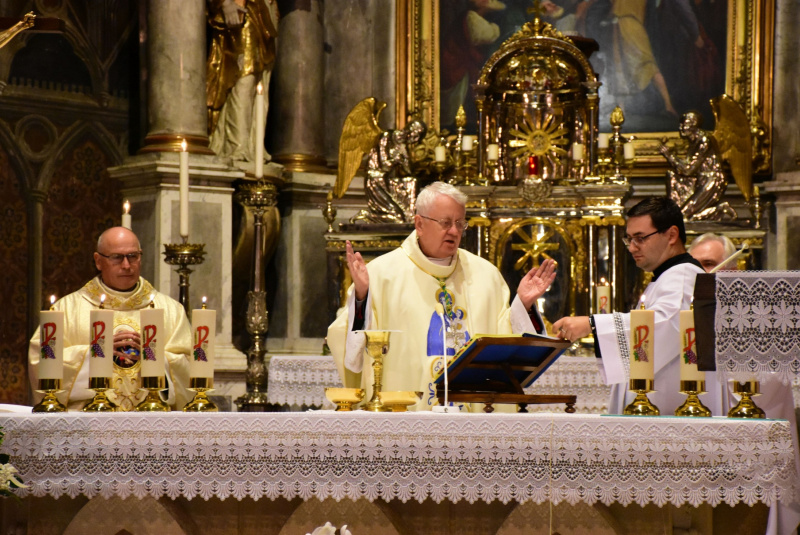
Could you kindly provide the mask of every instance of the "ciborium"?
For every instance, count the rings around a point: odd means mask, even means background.
[[[37,413],[51,413],[66,412],[67,408],[57,399],[56,394],[62,390],[62,379],[39,379],[37,391],[44,394],[42,401],[33,407],[32,412]]]
[[[656,416],[660,415],[660,410],[651,402],[647,396],[648,393],[654,391],[654,380],[650,379],[630,379],[629,386],[629,390],[637,394],[635,399],[625,408],[623,414],[627,415],[646,416]]]
[[[144,412],[168,412],[171,410],[168,404],[161,399],[159,392],[164,389],[165,385],[163,376],[153,377],[153,376],[141,378],[142,387],[148,391],[147,397],[135,407],[135,411]]]
[[[381,330],[366,330],[362,331],[366,338],[366,349],[372,359],[373,377],[372,395],[364,410],[375,412],[384,412],[388,410],[381,399],[383,366],[383,360],[389,349],[389,342],[390,334],[395,331]]]
[[[352,411],[353,405],[360,403],[363,399],[365,395],[364,389],[358,388],[330,387],[326,387],[325,392],[326,398],[336,405],[336,411]]]
[[[213,391],[213,379],[206,377],[191,377],[189,390],[195,392],[195,397],[181,410],[184,412],[218,412],[218,408],[208,397],[208,392]]]
[[[90,377],[89,382],[89,388],[95,392],[94,396],[82,409],[83,412],[111,412],[115,411],[117,407],[107,397],[106,393],[111,387],[111,377]]]
[[[712,416],[711,411],[700,400],[698,395],[706,393],[705,386],[705,381],[691,380],[680,380],[681,393],[687,395],[687,398],[682,405],[677,408],[674,414],[677,416],[700,417],[708,417]]]
[[[727,416],[733,418],[748,418],[761,419],[766,418],[765,412],[759,407],[755,403],[751,398],[760,394],[760,386],[758,381],[752,380],[744,382],[733,381],[733,393],[741,395],[741,398],[737,405],[730,409]]]

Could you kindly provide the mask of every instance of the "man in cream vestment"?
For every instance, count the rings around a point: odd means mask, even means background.
[[[364,363],[364,335],[352,331],[360,329],[397,330],[391,334],[389,351],[383,362],[383,389],[387,391],[415,390],[424,392],[423,399],[413,408],[424,411],[436,403],[432,384],[432,370],[440,364],[445,343],[451,356],[472,337],[482,334],[504,334],[540,331],[543,324],[536,310],[536,301],[555,279],[555,263],[548,259],[523,277],[514,302],[509,305],[510,293],[501,273],[489,262],[458,247],[465,227],[465,195],[452,186],[437,181],[420,192],[416,206],[415,229],[398,248],[366,264],[359,253],[354,253],[350,242],[346,244],[348,264],[354,283],[348,291],[347,302],[329,328],[327,340],[345,386],[365,388],[369,400],[373,378],[371,363]],[[444,313],[442,318],[436,312],[436,303],[441,303]],[[442,319],[446,336],[443,342]]]
[[[53,309],[65,311],[64,340],[64,370],[63,391],[57,396],[70,410],[82,408],[95,393],[89,389],[90,311],[99,308],[102,294],[105,294],[104,308],[114,311],[114,373],[111,390],[107,392],[109,399],[122,410],[131,410],[147,396],[147,390],[139,390],[140,310],[149,306],[152,295],[155,308],[164,309],[164,329],[169,334],[165,347],[165,370],[169,391],[167,402],[175,409],[181,409],[191,398],[187,388],[189,384],[189,357],[191,350],[191,329],[183,307],[175,300],[155,290],[150,283],[140,276],[141,256],[139,241],[133,232],[122,227],[114,227],[104,232],[100,237],[94,257],[99,274],[82,288],[57,301]],[[29,375],[34,392],[38,384],[38,367],[40,356],[40,338],[38,328],[30,341],[29,356]],[[35,402],[41,401],[42,395],[37,393]]]

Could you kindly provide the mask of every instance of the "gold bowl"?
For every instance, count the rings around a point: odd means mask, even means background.
[[[379,393],[380,399],[384,406],[388,407],[393,412],[403,412],[407,411],[407,407],[415,404],[418,400],[422,398],[423,392],[417,391],[384,391]]]
[[[329,400],[337,406],[336,411],[351,411],[353,405],[363,401],[365,394],[365,390],[356,388],[332,387],[325,387],[325,394],[328,400]]]

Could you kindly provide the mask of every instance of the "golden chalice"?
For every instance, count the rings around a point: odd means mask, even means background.
[[[397,331],[381,330],[364,330],[363,332],[366,338],[366,350],[372,358],[372,363],[374,379],[371,398],[364,408],[369,411],[376,412],[384,412],[388,410],[381,400],[380,395],[382,388],[383,360],[389,349],[389,342],[390,334]]]
[[[364,389],[356,388],[330,387],[326,387],[325,392],[326,398],[337,406],[336,411],[352,411],[353,405],[363,401],[365,394]]]

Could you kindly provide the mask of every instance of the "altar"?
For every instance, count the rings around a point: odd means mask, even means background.
[[[551,414],[489,414],[385,413],[315,411],[302,413],[120,414],[2,415],[0,424],[7,436],[1,450],[8,454],[28,488],[16,491],[25,505],[19,510],[6,499],[3,504],[5,526],[26,526],[28,533],[80,533],[78,526],[105,526],[113,534],[125,528],[134,513],[144,515],[153,533],[159,515],[188,534],[203,525],[202,533],[228,533],[238,525],[240,533],[306,533],[286,528],[310,530],[328,520],[348,524],[354,533],[517,533],[504,523],[517,513],[539,518],[545,527],[566,510],[581,510],[583,515],[595,515],[604,533],[628,533],[627,524],[648,530],[671,526],[678,513],[706,518],[691,525],[701,533],[711,533],[712,508],[738,507],[745,516],[777,502],[797,500],[798,488],[793,467],[794,454],[788,422],[779,420],[700,419]],[[269,527],[251,517],[262,515]],[[474,526],[475,515],[488,517]]]

